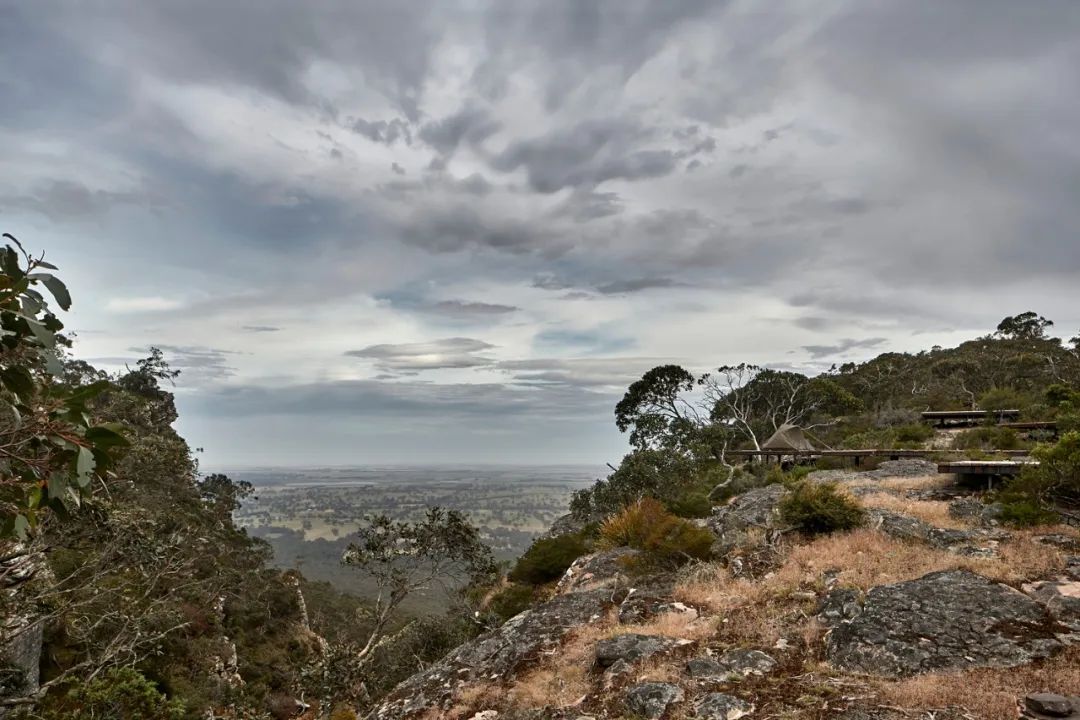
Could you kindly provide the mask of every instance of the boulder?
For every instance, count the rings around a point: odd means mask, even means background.
[[[915,580],[874,588],[867,593],[861,612],[852,619],[842,621],[828,633],[825,656],[837,667],[849,671],[891,677],[906,676],[930,671],[979,667],[1012,667],[1050,656],[1064,645],[1056,632],[1064,630],[1041,605],[1019,591],[965,570],[934,572]]]
[[[708,521],[708,528],[717,535],[718,540],[714,548],[718,553],[724,553],[746,540],[746,531],[752,528],[770,528],[776,525],[779,517],[778,508],[780,502],[787,492],[786,488],[780,484],[773,484],[767,486],[750,490],[732,499],[729,503],[714,509]]]
[[[894,538],[910,541],[923,542],[939,549],[970,556],[991,557],[997,544],[1011,536],[1007,531],[995,529],[978,529],[964,530],[936,527],[916,518],[897,512],[876,508],[868,511],[870,526]]]
[[[1024,697],[1022,705],[1023,711],[1023,717],[1036,720],[1044,718],[1066,718],[1071,719],[1080,718],[1080,697],[1067,697],[1052,693],[1040,692],[1030,694]]]
[[[595,650],[595,659],[596,665],[602,668],[608,668],[620,661],[634,663],[652,656],[661,653],[689,644],[691,641],[659,636],[629,633],[608,638],[597,643]]]
[[[705,680],[723,680],[725,673],[725,668],[716,658],[706,656],[694,658],[687,662],[686,671],[691,678]]]
[[[736,697],[721,693],[711,693],[704,696],[695,703],[695,713],[694,717],[709,720],[736,720],[750,715],[754,709],[752,705]]]
[[[457,688],[466,683],[478,681],[497,681],[511,676],[527,662],[559,645],[567,632],[599,619],[611,603],[611,590],[595,590],[565,594],[523,612],[496,628],[460,646],[429,668],[408,678],[391,691],[367,717],[372,720],[394,720],[419,716],[425,713],[445,709]]]
[[[776,666],[776,660],[769,655],[759,650],[749,649],[736,649],[724,653],[719,659],[719,663],[729,676],[746,677],[752,675],[763,675],[772,671]]]
[[[683,699],[683,692],[677,685],[659,682],[646,682],[629,687],[625,694],[625,704],[628,711],[638,716],[652,720],[662,717],[671,705]]]
[[[617,587],[627,582],[626,569],[626,562],[640,553],[636,549],[623,547],[581,557],[574,561],[557,584],[556,594],[560,595],[585,590],[592,590]]]
[[[1000,503],[991,503],[987,504],[975,497],[967,496],[954,499],[948,504],[948,514],[955,519],[966,520],[985,527],[993,527],[999,525],[1003,507]]]

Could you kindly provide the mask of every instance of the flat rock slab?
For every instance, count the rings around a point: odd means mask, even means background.
[[[683,692],[677,685],[657,682],[648,682],[632,686],[626,690],[624,702],[628,711],[638,716],[654,720],[663,716],[672,704],[679,702],[683,699]]]
[[[1075,632],[1080,633],[1080,581],[1065,578],[1054,581],[1043,581],[1027,584],[1022,587],[1023,591],[1045,607],[1050,614],[1062,624],[1067,626]]]
[[[458,686],[470,681],[495,681],[509,677],[527,662],[535,659],[543,651],[557,646],[567,632],[598,619],[611,603],[611,590],[596,590],[558,596],[543,604],[519,614],[501,626],[458,647],[430,668],[407,679],[390,692],[380,705],[365,717],[374,720],[394,720],[419,716],[427,712],[444,708]]]
[[[666,652],[678,647],[690,644],[690,641],[660,636],[629,633],[605,639],[598,642],[595,649],[595,659],[596,665],[602,668],[609,668],[619,662],[634,663],[660,653]]]
[[[695,705],[695,718],[701,718],[707,720],[735,720],[751,715],[753,711],[753,705],[733,696],[721,693],[711,693],[702,697]]]
[[[965,570],[932,573],[916,580],[873,588],[868,592],[859,615],[835,625],[826,640],[826,656],[836,667],[849,671],[889,677],[906,676],[930,671],[976,667],[1012,667],[1050,656],[1064,645],[1056,634],[1067,630],[1054,620],[1040,604],[1021,592]]]

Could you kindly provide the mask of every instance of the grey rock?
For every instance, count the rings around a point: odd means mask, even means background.
[[[826,594],[822,599],[818,608],[818,618],[828,627],[834,627],[843,621],[852,619],[861,612],[860,595],[859,590],[848,588],[837,588]]]
[[[726,670],[724,666],[720,664],[718,660],[712,657],[705,656],[694,658],[687,662],[686,669],[687,674],[692,678],[697,679],[714,679],[719,680],[724,677]]]
[[[718,662],[729,674],[744,677],[751,675],[763,675],[772,671],[776,666],[776,660],[767,654],[759,650],[749,649],[737,649],[726,652],[720,657]]]
[[[984,503],[976,497],[967,496],[954,499],[948,504],[948,514],[955,519],[967,520],[985,527],[993,527],[998,525],[1004,508],[1000,503]]]
[[[1012,667],[1050,656],[1064,645],[1056,633],[1062,629],[1042,606],[1021,592],[965,570],[932,573],[916,580],[873,588],[867,595],[861,612],[853,619],[844,621],[832,629],[826,641],[826,656],[836,666],[844,670],[893,677],[932,671],[973,667]]]
[[[985,529],[962,530],[946,528],[938,528],[911,516],[889,510],[871,509],[868,513],[870,520],[870,526],[892,537],[903,540],[926,543],[937,548],[969,556],[993,557],[996,544],[1010,537],[1009,533],[1003,530]]]
[[[582,530],[591,522],[595,521],[600,518],[579,518],[569,513],[559,517],[553,521],[547,532],[543,533],[539,539],[545,539],[578,532]]]
[[[871,471],[859,473],[863,477],[871,479],[881,479],[901,477],[920,477],[937,475],[937,464],[921,458],[902,458],[902,459],[886,461],[879,464],[877,468]]]
[[[634,663],[660,653],[666,652],[690,642],[666,637],[631,633],[627,633],[603,640],[597,643],[595,650],[595,663],[602,668],[607,668],[612,666],[620,660],[629,663]]]
[[[779,518],[778,505],[787,492],[786,488],[780,484],[775,484],[750,490],[732,499],[729,503],[714,509],[707,526],[719,538],[713,549],[723,554],[746,539],[746,531],[752,528],[770,528],[776,525]]]
[[[427,711],[443,709],[457,687],[470,681],[506,678],[545,651],[557,647],[567,632],[599,619],[611,602],[611,590],[595,590],[562,595],[517,615],[499,627],[460,646],[429,668],[408,678],[391,691],[376,708],[366,716],[372,720],[396,720],[420,715]]]
[[[619,622],[624,624],[642,622],[664,613],[678,613],[696,617],[697,610],[680,602],[672,601],[669,595],[663,593],[631,589],[629,593],[619,606]]]
[[[618,587],[627,583],[626,564],[629,559],[639,554],[639,550],[623,547],[581,557],[574,561],[557,584],[556,591],[558,595],[588,590]]]
[[[671,705],[683,699],[683,692],[678,686],[669,683],[653,682],[648,682],[635,685],[628,688],[625,694],[625,705],[630,712],[643,717],[651,719],[661,718]]]
[[[1032,539],[1040,543],[1054,546],[1066,551],[1074,552],[1075,551],[1080,551],[1080,539],[1071,536],[1058,533],[1053,533],[1042,535],[1035,535]]]
[[[1074,713],[1080,714],[1080,704],[1075,703],[1065,696],[1042,692],[1027,695],[1024,699],[1024,708],[1029,717],[1064,718],[1074,717]]]
[[[721,693],[710,693],[701,698],[695,705],[695,717],[710,720],[736,720],[750,715],[754,709],[752,705],[736,697]]]
[[[1029,583],[1023,586],[1022,590],[1046,608],[1052,617],[1062,624],[1080,634],[1080,581],[1063,578],[1058,580]]]

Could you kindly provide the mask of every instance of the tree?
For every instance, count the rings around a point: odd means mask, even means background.
[[[704,389],[705,400],[711,407],[710,418],[716,423],[733,427],[757,450],[761,449],[762,434],[772,434],[786,423],[810,428],[831,423],[831,418],[821,423],[814,423],[816,416],[832,416],[858,407],[860,403],[853,395],[829,377],[809,378],[798,373],[770,369],[744,363],[736,366],[722,366],[716,373],[703,376],[699,382]]]
[[[478,584],[491,578],[498,569],[489,547],[482,542],[479,531],[461,512],[436,507],[428,509],[425,519],[419,522],[397,522],[382,514],[371,517],[367,526],[358,531],[358,540],[350,544],[341,561],[367,574],[377,585],[378,593],[371,612],[373,624],[367,639],[355,656],[358,663],[365,664],[388,638],[387,631],[401,603],[413,593],[436,586],[449,590],[453,585]]]
[[[77,505],[94,478],[103,478],[110,462],[109,449],[126,443],[115,426],[91,424],[86,404],[108,387],[108,382],[100,378],[87,385],[72,387],[55,381],[65,373],[60,357],[66,339],[60,333],[64,326],[51,309],[41,290],[47,290],[61,311],[71,308],[71,297],[61,280],[45,270],[57,270],[41,256],[31,256],[11,234],[2,235],[8,242],[0,252],[0,546],[5,538],[25,538],[49,511],[66,514],[70,506]]]
[[[630,386],[615,409],[616,424],[621,432],[630,431],[630,443],[636,448],[642,450],[671,444],[685,438],[701,421],[698,411],[682,394],[692,392],[696,381],[693,375],[680,366],[671,364],[652,368]]]
[[[1030,340],[1046,338],[1046,328],[1053,326],[1053,322],[1032,311],[1028,311],[1017,315],[1004,318],[998,325],[995,334],[1004,338]]]

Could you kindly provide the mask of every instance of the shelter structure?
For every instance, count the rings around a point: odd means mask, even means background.
[[[775,453],[778,461],[782,461],[783,455],[803,455],[815,453],[816,450],[805,434],[802,428],[792,424],[784,424],[761,445],[761,450],[767,457]]]

